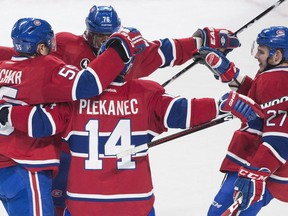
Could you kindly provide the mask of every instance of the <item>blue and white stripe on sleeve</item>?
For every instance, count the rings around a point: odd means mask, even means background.
[[[190,109],[190,104],[186,98],[181,98],[177,97],[171,101],[167,109],[167,111],[165,115],[164,124],[166,128],[179,128],[184,129],[189,127],[190,125],[190,113],[191,107]]]
[[[30,113],[28,123],[28,133],[30,137],[32,137],[36,138],[54,135],[56,132],[56,128],[55,123],[52,117],[43,107],[43,105],[38,105],[34,107]]]
[[[88,67],[88,68],[83,70],[78,73],[75,79],[72,90],[72,98],[73,100],[89,98],[101,94],[103,90],[102,89],[102,85],[99,78],[96,73],[92,68]]]
[[[161,39],[160,42],[161,43],[159,53],[160,57],[161,55],[162,61],[162,65],[160,66],[161,68],[169,66],[173,66],[176,58],[176,49],[175,44],[173,40],[174,39],[170,39],[166,38],[167,39]]]

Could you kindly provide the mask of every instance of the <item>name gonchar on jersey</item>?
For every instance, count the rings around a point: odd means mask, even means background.
[[[20,84],[21,82],[22,71],[17,71],[4,69],[0,69],[0,83],[15,84]]]

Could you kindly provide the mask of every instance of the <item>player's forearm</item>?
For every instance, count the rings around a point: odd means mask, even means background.
[[[232,82],[228,84],[231,89],[238,92],[238,93],[243,95],[247,95],[249,90],[251,87],[253,80],[249,76],[241,74],[241,71],[237,79],[232,81]]]
[[[179,65],[183,64],[189,60],[194,56],[197,51],[198,53],[197,47],[201,45],[197,45],[197,41],[196,39],[192,37],[188,37],[188,38],[177,39],[173,39],[176,49],[176,58],[174,64],[175,65]]]
[[[10,113],[9,121],[14,128],[21,131],[27,133],[31,137],[37,138],[49,136],[61,133],[66,127],[66,124],[72,111],[71,112],[71,107],[67,104],[61,103],[63,104],[45,106],[41,105],[33,106],[18,106],[11,108]]]
[[[23,132],[28,133],[28,126],[29,116],[32,110],[33,110],[33,106],[15,106],[10,109],[8,120],[8,122],[17,130],[19,130]]]
[[[217,117],[218,111],[216,100],[212,98],[204,98],[198,99],[194,98],[192,99],[181,98],[172,101],[169,106],[169,113],[166,121],[167,123],[167,127],[172,128],[181,128],[183,129],[192,127],[201,124],[208,122]]]

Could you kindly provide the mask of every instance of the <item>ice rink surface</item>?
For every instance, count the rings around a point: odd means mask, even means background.
[[[207,26],[228,28],[235,31],[241,27],[276,2],[276,0],[204,0],[200,1],[186,0],[100,0],[97,1],[84,0],[1,0],[0,9],[1,18],[0,23],[0,46],[11,46],[10,32],[13,25],[20,17],[35,17],[45,19],[52,25],[55,32],[66,31],[81,35],[85,28],[85,19],[91,6],[95,5],[112,5],[118,13],[124,26],[132,26],[138,28],[147,39],[152,40],[167,37],[175,38],[188,37],[199,28]],[[240,124],[238,120],[233,120],[222,124],[178,139],[150,149],[150,159],[156,198],[155,207],[157,216],[205,216],[208,208],[220,186],[223,176],[218,170],[221,163],[234,130],[238,128]],[[241,72],[253,76],[256,72],[259,64],[250,54],[251,44],[262,29],[274,25],[288,25],[288,2],[285,2],[238,35],[242,46],[228,55],[229,60],[233,60]],[[197,65],[166,87],[167,92],[176,95],[182,95],[186,97],[220,97],[229,90],[227,86],[215,80],[210,71],[203,66]],[[288,211],[288,204],[274,200],[259,213],[260,216],[286,216]],[[184,65],[167,69],[160,69],[148,78],[163,83],[190,63]],[[0,216],[6,216],[5,210],[0,206]],[[179,131],[171,130],[157,138]]]

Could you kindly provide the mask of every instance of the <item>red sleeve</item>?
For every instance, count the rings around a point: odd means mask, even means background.
[[[195,98],[191,100],[191,127],[208,122],[217,117],[217,111],[215,99],[210,98],[206,98],[196,99]]]
[[[30,112],[32,111],[33,107],[34,106],[15,106],[11,108],[10,113],[10,121],[13,127],[23,132],[28,133],[28,123]]]
[[[197,51],[197,48],[196,43],[194,38],[190,37],[186,38],[180,39],[173,39],[175,43],[177,56],[176,57],[176,61],[175,59],[174,65],[181,65],[183,64],[192,58]]]
[[[0,61],[5,60],[10,60],[12,56],[17,55],[17,54],[14,49],[15,48],[9,47],[0,46]]]
[[[237,92],[240,94],[247,95],[249,90],[251,87],[253,80],[253,79],[246,75],[243,82],[239,88],[238,88]]]
[[[102,88],[103,90],[108,87],[108,86],[120,73],[124,67],[124,64],[117,52],[112,48],[108,48],[105,52],[91,62],[88,66],[94,70],[97,74],[101,82]]]
[[[174,53],[173,51],[173,56],[168,50],[167,55],[167,59],[163,56],[159,54],[162,48],[160,47],[164,44],[161,44],[160,40],[156,40],[148,43],[148,45],[144,52],[136,56],[132,67],[129,72],[125,77],[126,80],[129,80],[148,76],[159,68],[164,67],[161,65],[165,64],[165,61],[170,61],[169,66],[179,65],[183,64],[193,57],[196,50],[197,52],[195,39],[188,37],[189,38],[175,39],[169,39],[169,46],[173,47]],[[166,40],[167,42],[167,37]]]
[[[251,164],[252,166],[261,168],[264,167],[268,168],[271,172],[272,173],[274,173],[279,167],[283,165],[275,156],[271,151],[271,150],[264,145],[262,143],[258,149],[253,159]]]

